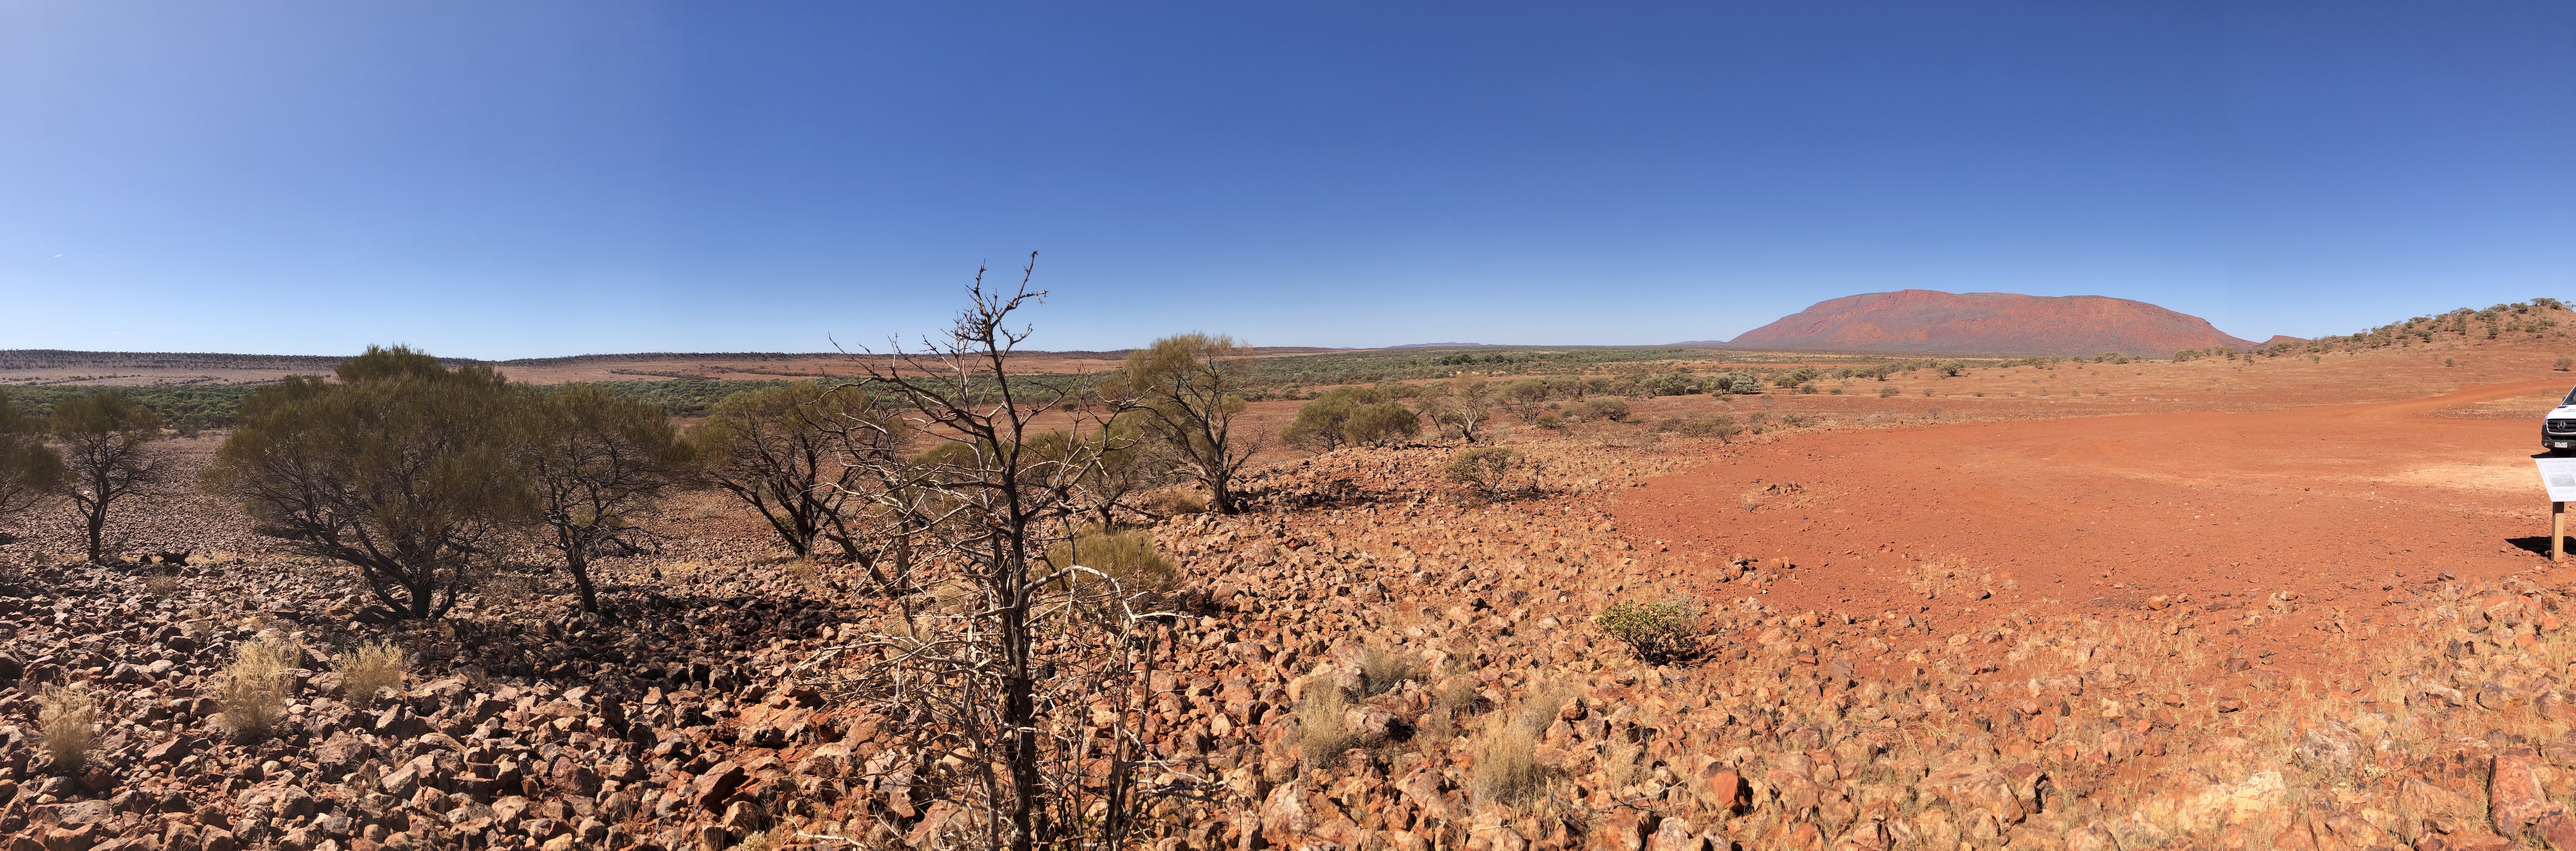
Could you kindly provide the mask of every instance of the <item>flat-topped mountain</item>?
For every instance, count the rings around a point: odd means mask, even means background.
[[[2180,350],[2225,346],[2250,349],[2256,343],[2220,332],[2206,320],[2143,302],[2100,296],[2045,297],[2004,293],[1952,293],[1912,290],[1863,294],[1828,300],[1733,338],[1728,345],[1741,348],[1894,352],[1932,354],[2088,355],[2109,352],[2162,358]]]

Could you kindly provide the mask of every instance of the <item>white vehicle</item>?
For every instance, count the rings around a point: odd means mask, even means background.
[[[2542,445],[2556,454],[2561,451],[2576,450],[2576,389],[2572,389],[2567,397],[2563,398],[2560,405],[2545,415],[2542,437]]]

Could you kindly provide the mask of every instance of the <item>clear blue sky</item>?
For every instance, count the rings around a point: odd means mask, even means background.
[[[0,347],[348,353],[370,342],[406,341],[445,355],[492,358],[632,351],[806,351],[940,329],[979,260],[1004,269],[1041,250],[1040,348],[1120,348],[1179,330],[1227,331],[1257,344],[1360,346],[1436,341],[1641,344],[1728,337],[1827,297],[1904,288],[2125,296],[2200,315],[2238,336],[2334,334],[2420,313],[2548,295],[2576,298],[2576,3],[2373,3],[1169,4],[1043,3],[17,3],[0,4]]]

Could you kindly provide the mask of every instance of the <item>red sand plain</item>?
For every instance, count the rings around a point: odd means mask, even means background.
[[[2556,582],[2576,577],[2576,567],[2547,569],[2548,504],[2530,458],[2537,450],[2537,415],[2478,419],[2457,413],[2502,403],[2535,410],[2576,379],[2528,368],[2525,380],[2480,385],[2415,399],[2265,410],[2195,410],[1834,431],[1744,447],[1687,473],[1650,481],[1614,502],[1622,532],[1661,543],[1697,570],[1713,571],[1728,554],[1788,559],[1794,566],[1765,599],[1784,608],[1859,614],[1929,612],[1955,624],[2011,613],[2114,615],[2144,611],[2159,597],[2209,610],[2202,624],[2239,635],[2248,652],[2289,669],[2320,661],[2304,650],[2338,615],[2352,632],[2369,631],[2382,605],[2435,588],[2444,579],[2476,580],[2541,569]],[[2295,595],[2295,613],[2276,618],[2268,605],[2281,593]],[[1946,585],[1927,597],[1926,567]]]

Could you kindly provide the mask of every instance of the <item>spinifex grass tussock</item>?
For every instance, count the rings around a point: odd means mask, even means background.
[[[363,706],[372,704],[383,689],[391,688],[399,690],[403,685],[407,674],[407,654],[400,648],[387,641],[360,645],[351,651],[342,671],[345,695],[352,704]]]
[[[1537,758],[1538,734],[1525,719],[1510,713],[1497,713],[1489,716],[1473,744],[1475,759],[1468,786],[1477,803],[1484,805],[1511,805],[1535,798],[1543,789],[1548,776]]]
[[[1360,657],[1363,688],[1368,695],[1381,694],[1406,681],[1429,682],[1430,671],[1421,661],[1384,643],[1370,642],[1364,646]]]
[[[1157,551],[1151,535],[1140,531],[1102,533],[1095,531],[1055,545],[1046,554],[1047,567],[1057,570],[1076,565],[1105,573],[1117,581],[1121,590],[1131,594],[1145,594],[1150,599],[1169,592],[1176,581],[1177,569],[1171,559]]]
[[[264,736],[283,715],[294,687],[295,671],[301,666],[302,650],[290,640],[275,636],[263,636],[237,645],[234,661],[226,667],[217,697],[225,727],[241,737]]]
[[[1346,714],[1350,707],[1348,696],[1326,676],[1312,676],[1307,681],[1296,707],[1299,753],[1311,764],[1319,764],[1337,757],[1352,744],[1355,738],[1347,723]]]
[[[87,683],[74,682],[69,684],[46,686],[39,694],[38,728],[54,771],[65,775],[78,773],[86,764],[97,728],[99,704]]]

